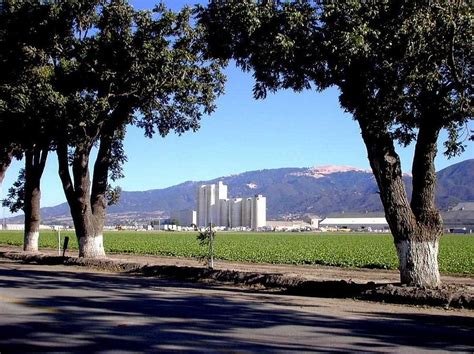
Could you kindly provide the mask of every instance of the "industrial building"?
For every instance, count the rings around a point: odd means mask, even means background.
[[[319,228],[324,229],[352,230],[381,231],[389,231],[389,227],[386,219],[383,214],[375,213],[366,213],[364,214],[347,214],[331,215],[320,222],[319,223]]]
[[[389,226],[383,213],[350,213],[332,214],[318,223],[321,229],[334,230],[382,231],[389,232]],[[442,218],[445,232],[456,233],[472,233],[474,230],[474,202],[464,202],[459,204],[447,211],[441,211]]]
[[[1,224],[0,225],[0,230],[19,231],[24,231],[25,228],[24,223],[18,224],[9,224],[3,223]],[[54,230],[61,229],[64,227],[60,226],[56,225],[57,226],[49,225],[39,225],[39,230],[49,230],[53,229]]]
[[[441,213],[444,225],[445,231],[453,233],[474,233],[474,202],[462,202],[457,205],[449,210]]]
[[[197,214],[195,210],[178,210],[180,211],[175,211],[171,212],[170,219],[173,220],[173,219],[179,221],[180,226],[187,226],[196,225],[197,223]]]
[[[228,188],[221,180],[218,184],[202,185],[198,187],[197,196],[197,225],[204,228],[210,224],[217,226],[235,228],[244,228],[257,229],[266,226],[266,197],[259,195],[247,198],[233,198],[229,199],[227,196]]]

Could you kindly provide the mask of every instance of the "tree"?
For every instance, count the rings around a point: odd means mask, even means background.
[[[213,230],[213,225],[210,223],[207,228],[203,231],[199,231],[197,238],[201,246],[205,247],[205,255],[201,259],[205,259],[207,264],[208,268],[213,269],[214,267],[214,256],[215,254],[214,247],[216,232],[214,228]]]
[[[119,0],[84,2],[83,15],[76,23],[75,34],[63,47],[55,68],[58,78],[57,90],[68,97],[65,118],[61,125],[57,149],[59,173],[74,223],[81,257],[100,257],[105,255],[102,235],[109,190],[108,177],[114,180],[122,175],[121,166],[126,159],[122,144],[127,125],[135,124],[143,128],[146,136],[151,137],[156,131],[163,137],[172,131],[180,134],[189,130],[196,131],[199,127],[202,115],[211,113],[214,109],[214,100],[223,90],[224,77],[220,72],[221,65],[219,61],[206,59],[204,55],[205,47],[201,35],[201,27],[191,27],[191,10],[187,8],[176,14],[158,5],[151,11],[137,11],[125,1]],[[97,145],[98,152],[91,179],[89,168],[91,151]]]
[[[473,18],[472,5],[467,2],[432,1],[428,3],[408,2],[337,2],[324,4],[308,1],[278,2],[245,0],[247,1],[211,1],[208,7],[198,9],[200,21],[206,28],[210,51],[215,58],[234,59],[243,70],[252,70],[255,81],[254,94],[255,98],[264,98],[267,93],[289,88],[299,91],[312,88],[319,90],[336,85],[340,91],[340,104],[359,124],[371,167],[379,187],[381,199],[399,257],[401,282],[405,284],[433,287],[440,283],[437,258],[439,239],[443,230],[441,217],[434,201],[436,179],[434,162],[440,130],[445,129],[449,132],[445,153],[449,156],[462,152],[468,135],[467,124],[472,118],[473,71],[471,38]],[[415,152],[412,166],[413,190],[410,201],[403,184],[400,160],[395,148],[396,142],[406,146],[415,141]]]
[[[39,229],[40,223],[40,203],[41,193],[40,182],[46,163],[49,151],[54,149],[54,134],[57,103],[54,93],[41,84],[32,79],[32,74],[26,83],[19,83],[10,93],[12,99],[9,106],[10,123],[8,125],[11,140],[17,152],[18,158],[24,157],[25,168],[20,171],[19,179],[9,191],[9,199],[4,201],[4,205],[9,207],[12,212],[23,210],[25,218],[24,223],[25,227],[24,238],[24,251],[38,252]],[[29,74],[25,72],[23,76]]]
[[[25,215],[24,251],[37,251],[40,220],[40,182],[49,151],[54,148],[54,138],[58,115],[62,109],[63,99],[53,88],[54,71],[51,61],[57,46],[57,41],[67,34],[67,19],[62,19],[58,6],[33,0],[23,1],[10,0],[5,2],[0,15],[0,59],[3,70],[0,76],[0,125],[2,133],[0,141],[2,180],[4,174],[14,154],[19,159],[25,156],[25,168],[21,172],[18,181],[9,193],[9,200],[3,202],[14,212],[22,209]]]

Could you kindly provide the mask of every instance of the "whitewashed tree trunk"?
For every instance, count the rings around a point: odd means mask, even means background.
[[[24,203],[23,210],[25,215],[24,228],[24,243],[23,250],[29,252],[38,252],[39,233],[41,217],[40,207],[41,195],[41,190],[40,185],[41,179],[45,166],[49,150],[37,148],[25,152],[25,174],[24,197]]]
[[[397,242],[396,245],[397,252],[400,263],[400,279],[402,284],[413,285],[432,288],[440,285],[440,277],[438,265],[439,240],[429,241],[421,241],[403,240]]]
[[[379,188],[381,200],[384,207],[386,218],[393,236],[400,264],[399,268],[401,283],[412,286],[427,287],[435,287],[440,285],[440,277],[438,263],[438,250],[439,240],[443,232],[443,224],[441,216],[435,204],[436,175],[434,161],[437,151],[437,139],[440,129],[440,125],[434,124],[428,115],[420,125],[416,143],[412,169],[412,197],[410,202],[406,191],[399,157],[395,150],[392,136],[385,126],[374,126],[372,118],[359,119],[363,138],[366,146],[370,163]]]
[[[103,236],[104,235],[100,234],[95,236],[90,235],[83,237],[79,237],[79,257],[92,258],[100,258],[105,257],[105,252],[103,244]]]
[[[25,232],[24,237],[24,246],[23,250],[27,252],[38,252],[39,235],[39,231],[28,231],[30,232]]]
[[[90,258],[100,258],[105,257],[105,250],[103,244],[103,231],[105,216],[105,192],[107,183],[107,169],[104,177],[100,180],[102,188],[98,193],[93,186],[93,197],[91,198],[91,184],[88,167],[89,161],[89,150],[76,150],[72,168],[74,177],[73,181],[69,172],[69,162],[67,145],[60,144],[56,150],[58,155],[59,172],[65,194],[69,204],[79,246],[79,257]],[[94,203],[90,202],[94,198]]]

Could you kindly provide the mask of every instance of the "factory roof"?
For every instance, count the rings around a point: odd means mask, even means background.
[[[351,225],[367,224],[378,225],[387,224],[385,217],[339,217],[335,218],[331,217],[327,218],[320,222],[320,226],[329,225]]]

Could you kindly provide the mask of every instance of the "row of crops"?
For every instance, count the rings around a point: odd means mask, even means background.
[[[222,232],[217,234],[215,245],[215,255],[217,259],[236,261],[281,264],[317,264],[348,267],[396,269],[398,263],[391,235],[380,234],[288,233],[232,233]],[[200,246],[195,233],[161,232],[123,232],[106,232],[104,241],[106,252],[144,254],[180,257],[199,257],[204,255],[205,250]],[[441,271],[447,273],[458,273],[474,275],[474,235],[448,235],[441,237],[439,261]],[[0,244],[15,245],[22,246],[23,236],[21,232],[3,231],[0,235]],[[40,248],[57,248],[58,242],[56,232],[43,232],[40,238]],[[77,249],[77,243],[74,234],[62,232],[61,236],[70,236],[69,248]]]

